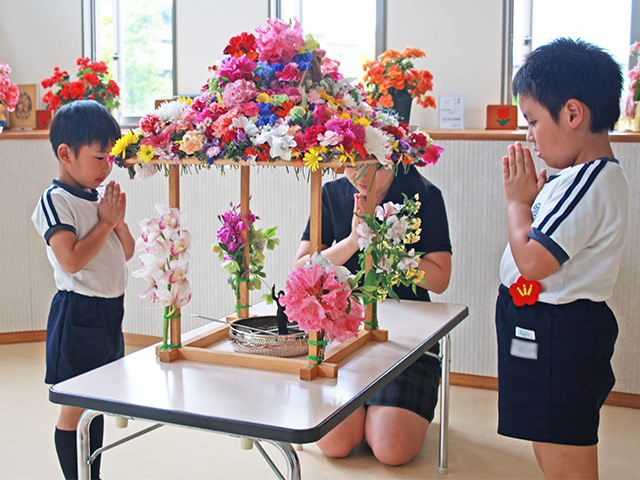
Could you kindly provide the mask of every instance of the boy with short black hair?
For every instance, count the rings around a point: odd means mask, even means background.
[[[47,326],[45,383],[55,384],[115,360],[124,355],[124,345],[121,325],[124,313],[124,295],[128,274],[126,263],[133,255],[135,242],[125,221],[126,197],[115,181],[102,186],[112,169],[109,153],[121,135],[119,125],[107,110],[96,101],[77,101],[66,105],[56,112],[50,126],[50,141],[59,163],[58,176],[44,192],[32,216],[36,228],[47,244],[47,255],[53,268],[57,292],[52,302]],[[55,446],[65,478],[77,478],[76,427],[83,409],[62,405],[55,432]],[[91,452],[102,446],[103,418],[99,417],[93,420],[90,431]],[[92,466],[92,478],[99,478],[99,456]]]
[[[547,478],[598,478],[597,452],[599,412],[615,381],[610,361],[618,331],[615,317],[605,302],[611,297],[619,269],[628,224],[628,187],[624,173],[612,151],[608,135],[618,120],[622,78],[619,66],[606,52],[589,43],[562,38],[538,48],[528,56],[513,80],[513,92],[529,125],[527,138],[546,165],[560,171],[548,179],[544,169],[537,175],[530,150],[519,143],[510,146],[502,162],[504,191],[508,208],[508,243],[500,265],[501,285],[496,307],[499,365],[499,434],[532,441],[538,464]]]

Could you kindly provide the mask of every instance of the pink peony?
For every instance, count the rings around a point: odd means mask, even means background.
[[[212,124],[211,128],[214,136],[221,137],[228,131],[233,119],[240,116],[240,111],[234,108],[234,109],[222,115]]]
[[[248,59],[244,55],[239,58],[231,57],[224,61],[224,62],[217,71],[217,77],[232,82],[239,79],[250,79],[257,65],[255,61]]]
[[[290,63],[285,66],[281,72],[276,72],[276,76],[280,81],[287,82],[298,82],[300,79],[300,72],[295,63]]]

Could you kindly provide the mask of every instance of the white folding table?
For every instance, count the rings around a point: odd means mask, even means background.
[[[371,342],[354,353],[341,364],[337,378],[316,378],[310,381],[302,381],[294,374],[182,360],[164,364],[156,358],[155,347],[145,348],[107,365],[52,386],[48,395],[52,402],[86,409],[78,425],[78,446],[79,478],[90,478],[89,426],[93,417],[104,413],[168,424],[202,429],[244,437],[253,440],[279,477],[284,478],[259,445],[260,440],[274,444],[285,457],[288,479],[301,479],[299,459],[291,444],[303,444],[318,441],[441,339],[442,371],[440,433],[440,473],[446,473],[448,464],[448,409],[450,348],[448,333],[468,315],[468,308],[462,305],[409,301],[386,300],[377,307],[380,327],[389,331],[389,339],[385,342]],[[272,307],[262,304],[252,308],[252,313],[272,314]],[[207,325],[186,334],[185,338],[203,333],[216,325]],[[227,341],[212,347],[230,349]]]

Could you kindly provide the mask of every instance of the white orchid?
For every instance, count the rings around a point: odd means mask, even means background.
[[[168,320],[178,309],[183,307],[190,301],[192,292],[187,277],[190,256],[189,251],[191,240],[190,233],[181,227],[181,215],[179,209],[160,204],[156,204],[156,211],[161,215],[155,218],[147,219],[140,222],[141,234],[136,243],[136,250],[140,252],[139,257],[142,264],[141,268],[133,272],[133,277],[142,278],[147,282],[148,286],[139,296],[149,298],[152,304],[165,309],[165,322],[163,340],[163,346],[167,347]]]
[[[291,161],[291,147],[297,146],[293,136],[287,134],[289,127],[287,124],[282,124],[268,130],[262,131],[255,141],[256,144],[268,143],[270,146],[270,156],[273,158],[280,158],[287,161]]]

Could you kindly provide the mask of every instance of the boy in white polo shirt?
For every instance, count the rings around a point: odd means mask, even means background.
[[[618,330],[616,319],[605,302],[611,297],[619,269],[628,224],[628,188],[624,173],[612,151],[608,135],[618,119],[622,77],[619,66],[605,51],[580,40],[558,39],[537,49],[528,56],[513,80],[513,92],[529,125],[527,139],[546,165],[560,172],[548,178],[545,169],[536,174],[531,152],[519,143],[510,146],[502,162],[504,191],[508,208],[508,244],[500,265],[501,286],[496,308],[496,320],[499,360],[499,434],[532,441],[538,464],[547,478],[598,478],[597,452],[599,411],[615,382],[610,363]]]
[[[36,228],[47,244],[47,254],[53,269],[57,292],[52,302],[47,325],[45,383],[58,383],[122,357],[124,353],[122,326],[124,310],[123,300],[128,274],[126,263],[133,255],[135,242],[125,221],[126,199],[118,184],[112,181],[103,186],[113,167],[108,155],[120,134],[119,124],[104,107],[95,101],[73,101],[56,112],[50,127],[50,140],[59,165],[58,175],[44,192],[32,216]],[[55,446],[65,478],[77,478],[76,441],[76,427],[83,409],[62,405],[55,431]],[[103,417],[93,419],[90,429],[91,452],[102,445]],[[99,456],[92,465],[91,478],[99,478],[100,462]]]

